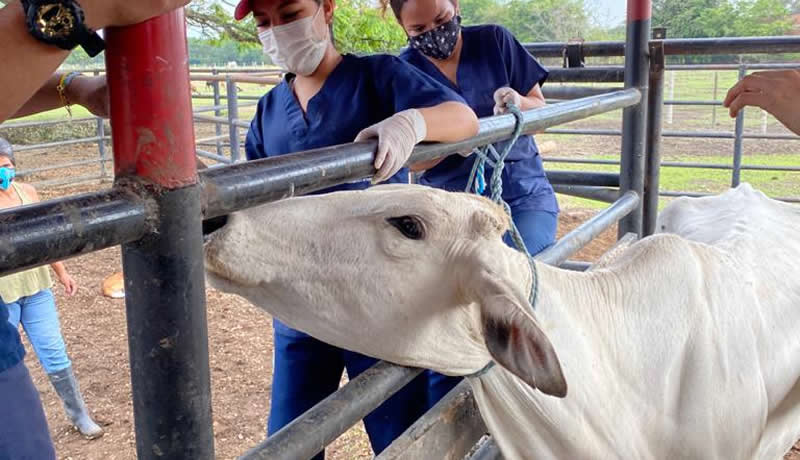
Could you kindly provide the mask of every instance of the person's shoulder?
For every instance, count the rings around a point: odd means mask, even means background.
[[[477,38],[482,43],[488,43],[495,42],[499,44],[507,43],[510,40],[515,40],[514,35],[511,31],[498,24],[481,24],[473,26],[464,26],[461,33]]]
[[[495,24],[480,24],[476,25],[466,26],[462,27],[462,34],[466,34],[472,36],[476,36],[485,39],[500,39],[513,36],[510,31],[501,25]]]
[[[383,70],[388,67],[408,65],[397,56],[383,53],[376,54],[373,54],[360,56],[350,55],[346,55],[343,57],[361,66],[365,66],[371,69],[376,69]]]
[[[291,93],[288,89],[289,87],[285,78],[280,83],[269,90],[258,99],[258,112],[268,111],[276,107]]]
[[[34,186],[30,184],[19,182],[17,184],[25,195],[30,199],[35,201],[39,201],[39,196],[38,192]]]

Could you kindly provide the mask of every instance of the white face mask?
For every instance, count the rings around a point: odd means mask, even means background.
[[[315,31],[315,21],[322,9],[321,5],[313,16],[300,19],[287,24],[270,27],[269,29],[259,33],[259,38],[262,43],[264,52],[271,59],[273,63],[295,74],[305,76],[311,75],[321,63],[328,45],[327,33]]]

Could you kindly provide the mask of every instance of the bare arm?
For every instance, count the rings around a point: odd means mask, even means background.
[[[107,119],[109,115],[109,100],[105,76],[90,77],[82,76],[75,76],[67,87],[65,92],[68,102],[86,107],[93,114]],[[22,117],[37,113],[62,107],[64,105],[57,90],[62,74],[60,72],[53,75],[17,112],[12,118]]]
[[[32,37],[27,30],[24,14],[20,2],[14,1],[0,9],[0,54],[3,60],[3,70],[0,74],[0,123],[14,116],[37,91],[45,85],[59,66],[68,56],[69,52],[40,42]],[[79,0],[85,13],[87,25],[94,30],[110,26],[134,24],[187,4],[189,0]]]
[[[474,112],[465,104],[452,101],[448,101],[432,107],[422,109],[418,109],[426,121],[427,135],[424,140],[434,142],[455,142],[463,140],[473,136],[477,134],[479,127],[478,119]]]
[[[0,122],[7,120],[21,108],[32,95],[50,79],[52,75],[69,53],[58,48],[41,43],[33,38],[27,30],[21,2],[12,2],[0,11],[0,54],[3,58],[4,68],[0,75],[0,86],[3,97],[0,97]]]
[[[524,96],[520,96],[521,103],[519,108],[524,111],[545,106],[546,104],[544,96],[538,83],[534,85],[534,86],[528,94]]]

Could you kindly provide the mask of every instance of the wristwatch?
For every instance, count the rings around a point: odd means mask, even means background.
[[[104,50],[105,42],[98,34],[87,27],[84,22],[85,18],[83,11],[76,0],[21,0],[25,12],[28,31],[39,41],[67,50],[71,50],[80,45],[90,57],[94,57]]]

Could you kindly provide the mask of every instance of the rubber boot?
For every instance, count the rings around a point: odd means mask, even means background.
[[[61,370],[48,375],[48,376],[55,390],[63,402],[66,414],[72,423],[85,438],[90,439],[95,439],[101,437],[104,433],[101,427],[96,424],[91,418],[81,394],[78,383],[71,366]]]

